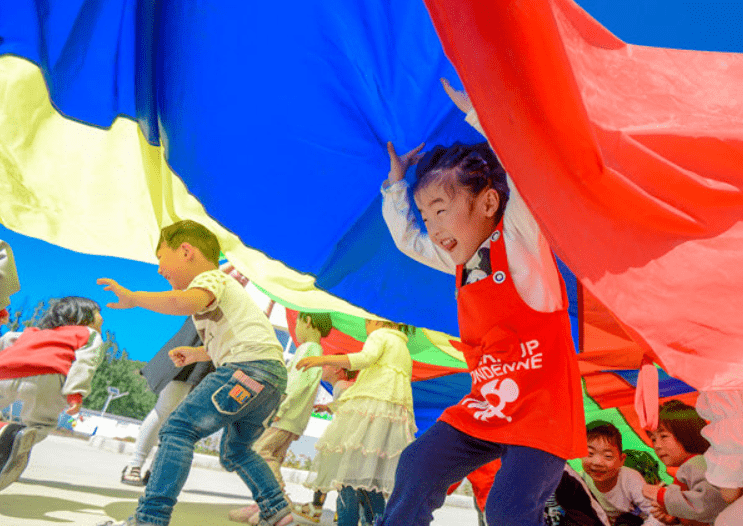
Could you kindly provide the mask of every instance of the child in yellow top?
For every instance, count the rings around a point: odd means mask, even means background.
[[[210,359],[215,367],[173,412],[160,431],[160,446],[151,469],[151,476],[134,516],[120,524],[128,526],[164,526],[169,523],[173,508],[190,470],[195,442],[224,428],[220,448],[220,463],[229,471],[235,471],[246,484],[260,509],[260,526],[286,526],[295,524],[288,504],[270,468],[250,447],[262,433],[275,412],[286,386],[286,370],[283,359],[283,350],[268,319],[241,284],[218,269],[219,243],[215,235],[200,224],[186,220],[162,229],[156,255],[159,261],[159,272],[172,285],[173,291],[159,292],[130,291],[111,279],[101,278],[97,282],[118,296],[118,302],[107,305],[112,308],[142,307],[162,314],[191,315],[204,346],[173,348],[169,354],[177,367]]]
[[[334,419],[316,445],[317,451],[308,483],[312,488],[324,491],[338,490],[338,526],[356,526],[359,520],[358,507],[362,504],[370,522],[384,513],[385,498],[392,491],[399,455],[406,446],[414,440],[415,427],[412,402],[412,362],[407,346],[407,336],[402,332],[403,326],[391,322],[366,320],[367,339],[361,351],[344,355],[309,357],[298,362],[297,369],[333,365],[360,372],[355,383],[349,387],[333,405]]]

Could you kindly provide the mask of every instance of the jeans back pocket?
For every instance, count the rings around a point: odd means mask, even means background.
[[[224,385],[217,389],[211,396],[215,408],[223,415],[234,415],[239,413],[245,409],[264,389],[264,385],[251,378],[241,370],[236,370]]]

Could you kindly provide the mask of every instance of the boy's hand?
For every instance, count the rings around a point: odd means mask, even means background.
[[[10,316],[9,318],[9,313],[7,309],[3,309],[1,310],[0,311],[0,325],[3,325],[9,322]]]
[[[202,356],[202,347],[195,347],[183,346],[181,347],[177,347],[169,351],[169,357],[178,368],[201,360]]]
[[[467,115],[473,108],[473,106],[468,95],[465,91],[459,91],[453,88],[447,79],[441,78],[440,80],[446,93],[458,108]]]
[[[321,367],[324,363],[322,357],[314,356],[306,357],[300,360],[295,366],[297,370],[305,370],[311,367]]]
[[[134,293],[131,291],[118,284],[115,280],[107,278],[99,278],[96,283],[100,285],[104,285],[104,290],[113,292],[117,296],[118,300],[116,303],[107,303],[106,307],[117,309],[127,309],[136,307],[136,304],[134,300]]]
[[[391,141],[387,143],[387,148],[390,160],[390,171],[388,175],[387,184],[391,185],[403,179],[408,168],[416,164],[423,156],[420,152],[426,143],[422,143],[412,150],[401,156],[398,156]]]
[[[65,411],[65,414],[69,415],[73,415],[77,414],[80,410],[82,404],[80,403],[71,403]]]

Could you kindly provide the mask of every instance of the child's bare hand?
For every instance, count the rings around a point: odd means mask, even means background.
[[[10,319],[8,310],[7,309],[4,309],[0,310],[0,325],[3,325],[8,323]]]
[[[657,497],[659,490],[661,486],[659,485],[655,485],[645,484],[642,489],[642,494],[647,498],[653,501],[653,502],[657,502]]]
[[[662,523],[671,525],[674,524],[678,524],[679,520],[675,517],[670,515],[657,503],[653,503],[651,509],[651,515],[656,519]]]
[[[175,366],[182,367],[189,364],[194,363],[198,360],[199,348],[185,346],[177,347],[169,351],[169,356]]]
[[[447,79],[441,78],[440,80],[446,93],[459,109],[467,115],[473,108],[472,104],[469,97],[465,91],[460,91],[453,88]]]
[[[80,403],[71,403],[65,411],[66,414],[71,416],[77,414],[80,410],[82,404]]]
[[[422,157],[421,150],[426,144],[422,143],[412,150],[401,156],[398,156],[391,141],[387,143],[387,148],[390,160],[390,170],[387,180],[389,184],[393,184],[403,179],[408,168],[416,164]]]
[[[107,307],[117,309],[126,309],[136,307],[132,291],[129,290],[118,284],[115,280],[107,278],[99,278],[96,283],[100,285],[104,285],[104,290],[113,292],[117,296],[118,300],[116,303],[107,303]]]
[[[311,367],[319,367],[323,365],[322,357],[312,356],[310,357],[306,357],[302,359],[297,362],[296,367],[297,370],[305,370]]]
[[[313,407],[313,411],[316,412],[323,412],[332,414],[332,410],[331,410],[329,405],[323,404],[315,404]]]

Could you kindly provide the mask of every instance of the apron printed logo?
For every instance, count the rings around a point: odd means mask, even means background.
[[[519,392],[518,384],[512,378],[507,378],[502,380],[497,379],[483,385],[480,391],[485,400],[479,400],[472,398],[465,398],[463,401],[466,407],[480,409],[473,414],[476,419],[486,421],[495,416],[510,422],[513,417],[504,415],[503,410],[506,404],[514,401],[518,398]]]

